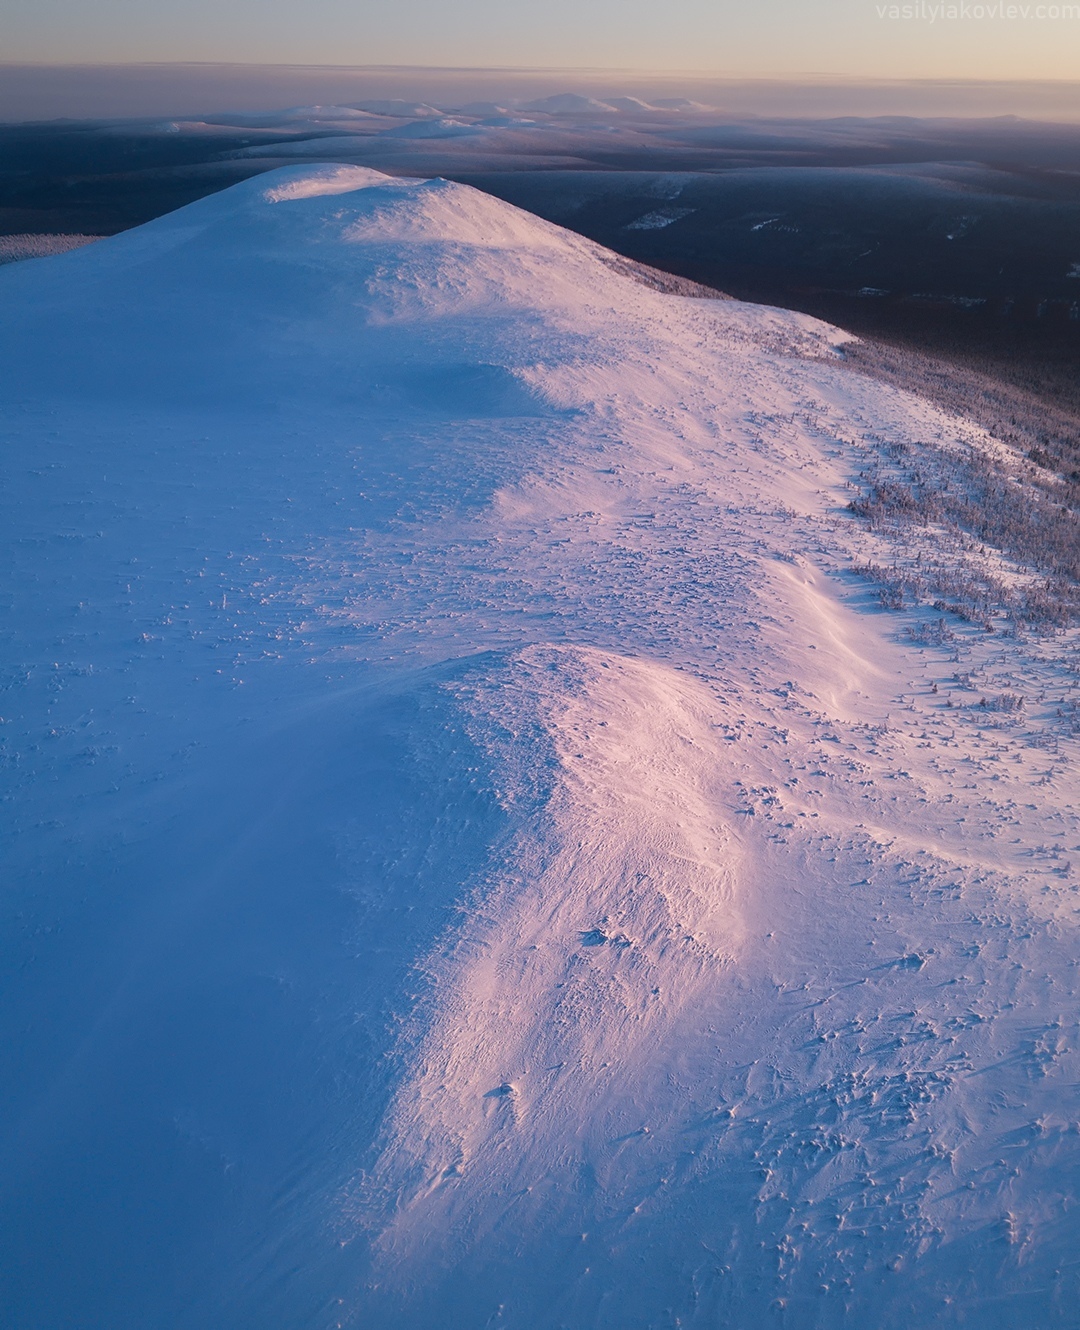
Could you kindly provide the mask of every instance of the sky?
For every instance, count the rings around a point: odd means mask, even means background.
[[[542,67],[702,72],[735,77],[834,75],[862,78],[1075,79],[1080,51],[1080,5],[920,0],[895,5],[875,0],[597,0],[375,0],[71,0],[0,0],[0,62],[57,64],[151,62],[215,62],[492,67]]]

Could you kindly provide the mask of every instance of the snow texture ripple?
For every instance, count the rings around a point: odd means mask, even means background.
[[[845,511],[853,478],[882,442],[993,447],[974,427],[844,366],[844,334],[799,314],[653,291],[596,246],[468,187],[307,164],[261,176],[123,235],[0,270],[3,473],[3,1002],[0,1008],[0,1292],[7,1326],[91,1330],[775,1327],[1076,1326],[1078,1297],[1077,817],[1072,636],[1025,640],[960,625],[948,640],[913,637],[851,568],[896,555]],[[1006,716],[985,699],[1008,686],[1026,698]]]

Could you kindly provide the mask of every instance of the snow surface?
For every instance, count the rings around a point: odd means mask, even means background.
[[[443,138],[477,134],[483,131],[471,123],[448,117],[441,117],[436,119],[417,120],[407,124],[381,131],[384,137],[422,138]]]
[[[0,236],[0,264],[47,256],[68,251],[96,241],[98,236],[75,234],[22,234]]]
[[[402,117],[439,117],[444,113],[438,108],[427,103],[415,103],[400,99],[385,99],[365,102],[358,109],[372,114]]]
[[[627,224],[625,230],[649,230],[662,229],[697,211],[693,208],[668,208],[650,212]]]
[[[101,1330],[494,1327],[1000,1327],[1076,1325],[1078,1164],[1076,739],[1060,719],[1076,685],[1069,637],[1028,642],[961,626],[948,646],[918,646],[849,569],[882,550],[845,510],[852,478],[885,443],[986,443],[976,430],[844,366],[844,334],[796,313],[656,293],[596,246],[468,187],[304,164],[250,180],[119,237],[0,271],[4,562],[4,998],[0,1010],[4,1324]],[[1008,678],[1028,697],[1020,720],[971,703]]]
[[[525,104],[523,109],[554,114],[605,113],[617,109],[616,102],[603,101],[576,93],[563,93],[548,96]]]

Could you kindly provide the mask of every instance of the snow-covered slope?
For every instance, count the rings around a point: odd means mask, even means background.
[[[1061,854],[1079,848],[1062,640],[1033,644],[972,628],[918,645],[847,570],[873,540],[845,511],[850,479],[883,444],[984,440],[928,405],[846,369],[838,331],[783,311],[658,294],[590,243],[458,184],[390,179],[360,168],[299,166],[259,177],[123,236],[0,271],[4,471],[4,999],[0,1012],[3,1295],[7,1325],[92,1330],[290,1330],[353,1327],[988,1326],[1077,1324],[1076,877]],[[968,684],[1024,670],[1024,725],[969,707]]]

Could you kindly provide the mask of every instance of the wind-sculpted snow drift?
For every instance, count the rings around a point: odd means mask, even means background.
[[[331,1327],[881,1327],[1075,1325],[1080,1138],[1077,1114],[1075,712],[1069,634],[1039,638],[883,611],[852,565],[950,555],[939,533],[865,531],[844,509],[864,464],[920,447],[995,448],[977,429],[844,366],[843,334],[794,313],[659,293],[595,245],[461,185],[394,179],[355,167],[301,167],[254,179],[123,236],[1,271],[6,601],[4,962],[0,1123],[4,1324],[88,1330],[327,1330]]]

